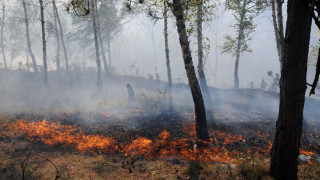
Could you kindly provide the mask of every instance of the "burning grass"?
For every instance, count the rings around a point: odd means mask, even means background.
[[[168,158],[174,158],[178,157],[185,160],[198,160],[204,162],[215,162],[230,163],[236,161],[231,157],[235,154],[223,146],[242,141],[242,136],[233,136],[224,132],[215,131],[215,142],[219,139],[221,143],[217,146],[213,145],[212,138],[210,142],[201,142],[201,146],[200,149],[194,141],[194,133],[192,130],[189,138],[178,138],[172,137],[168,131],[164,130],[154,139],[147,139],[149,138],[139,136],[128,144],[119,142],[113,137],[108,137],[101,135],[96,135],[86,134],[79,126],[63,125],[59,122],[51,123],[45,120],[38,122],[32,122],[21,120],[9,125],[16,131],[21,131],[27,134],[29,140],[39,141],[50,146],[58,145],[75,147],[78,150],[83,153],[88,152],[113,153],[124,153],[131,156],[140,156],[147,159]],[[190,129],[189,126],[184,129]]]
[[[55,123],[50,123],[45,120],[38,122],[18,121],[10,125],[17,131],[22,131],[26,133],[30,139],[43,142],[44,143],[51,146],[56,145],[74,146],[81,152],[85,152],[87,151],[92,152],[97,150],[100,151],[114,152],[118,149],[116,145],[114,147],[115,141],[112,137],[106,137],[99,135],[88,135],[83,132],[79,127],[75,126],[67,125],[63,125],[59,122]]]
[[[180,122],[178,117],[164,117],[159,120],[158,116],[140,117],[135,120],[143,125],[125,129],[116,117],[89,112],[88,116],[84,115],[82,120],[78,114],[71,113],[61,114],[43,120],[39,117],[20,117],[28,120],[13,120],[2,125],[3,129],[0,135],[4,143],[0,145],[5,150],[0,153],[0,159],[13,153],[15,157],[22,157],[15,162],[7,158],[0,162],[0,171],[6,170],[6,174],[21,174],[18,162],[25,157],[25,145],[31,142],[31,146],[36,146],[34,153],[47,157],[56,164],[63,178],[74,179],[134,179],[138,177],[142,179],[190,179],[194,178],[217,179],[268,179],[269,155],[271,148],[272,126],[263,123],[237,124],[226,125],[220,124],[213,125],[209,123],[211,142],[197,142],[194,129],[194,123],[185,121]],[[306,160],[302,160],[299,166],[299,177],[306,179],[317,177],[320,171],[317,156],[318,152],[313,150],[316,145],[302,142],[302,148],[300,152]],[[33,172],[34,177],[42,177],[40,179],[48,179],[57,175],[50,164],[34,156],[30,160],[28,170]],[[174,122],[162,120],[175,118]],[[113,124],[113,118],[118,122]],[[35,170],[36,166],[40,170]]]
[[[75,148],[82,153],[122,153],[128,156],[136,157],[137,156],[147,159],[161,159],[180,158],[184,160],[190,161],[229,163],[240,163],[241,159],[241,155],[246,154],[263,157],[268,156],[272,146],[271,142],[269,140],[266,147],[246,148],[241,149],[241,147],[245,147],[245,140],[241,135],[237,135],[219,130],[211,132],[211,137],[215,137],[209,141],[211,142],[195,142],[195,134],[193,122],[185,126],[184,127],[184,131],[188,132],[188,136],[180,138],[174,137],[166,130],[163,131],[154,138],[150,139],[146,137],[137,136],[127,143],[123,142],[120,142],[120,138],[112,137],[96,134],[86,134],[79,126],[73,125],[63,125],[59,122],[49,122],[45,120],[37,122],[32,122],[24,120],[20,120],[10,125],[10,128],[17,132],[22,132],[26,134],[29,140],[42,142],[47,145],[52,146],[70,146]],[[300,149],[300,153],[309,156],[313,155],[315,153]],[[262,136],[259,132],[255,135]]]

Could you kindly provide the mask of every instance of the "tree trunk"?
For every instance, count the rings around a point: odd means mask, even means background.
[[[42,36],[43,52],[43,57],[44,79],[45,84],[48,85],[48,81],[47,66],[47,62],[46,45],[45,32],[45,28],[44,11],[43,0],[39,0],[40,6],[41,22],[42,32]]]
[[[5,17],[5,4],[3,1],[2,8],[2,14],[1,29],[1,44],[2,54],[4,62],[5,69],[7,69],[7,65],[5,53],[4,48],[4,33]]]
[[[55,9],[55,13],[58,23],[60,31],[61,42],[62,44],[64,55],[65,61],[66,71],[68,75],[69,73],[69,63],[67,51],[65,46],[64,37],[64,36],[61,23],[59,15],[55,2],[55,0],[52,1],[53,5],[54,9]]]
[[[288,5],[288,16],[286,30],[284,55],[283,59],[284,59],[281,72],[280,89],[280,102],[279,113],[276,128],[276,132],[271,154],[271,158],[270,175],[278,179],[297,179],[297,158],[299,154],[300,140],[302,128],[304,101],[305,101],[306,81],[307,64],[310,35],[311,25],[311,18],[306,3],[300,0],[289,0]]]
[[[91,5],[93,10],[92,13],[93,28],[94,32],[95,49],[96,56],[97,72],[97,86],[100,91],[102,84],[101,69],[101,65],[99,49],[98,34],[97,26],[96,22],[97,22],[95,11],[94,12],[95,8],[96,4],[95,5],[95,0],[92,0],[92,1]]]
[[[22,0],[22,3],[24,11],[25,20],[26,30],[27,44],[29,53],[31,57],[34,69],[34,72],[38,72],[38,69],[35,57],[32,51],[30,39],[29,30],[29,23],[28,18],[26,5],[25,0]]]
[[[10,68],[11,69],[12,64],[13,60],[13,56],[11,56],[10,61],[9,69]]]
[[[280,67],[282,67],[283,58],[284,50],[284,42],[283,25],[282,6],[282,0],[279,1],[279,0],[271,0],[272,15],[273,23],[275,34],[276,43],[278,54],[279,59],[280,63]],[[275,2],[276,1],[277,5],[277,8]]]
[[[243,31],[244,27],[243,22],[246,12],[246,10],[247,0],[244,0],[242,8],[241,17],[240,15],[239,32],[237,42],[236,56],[235,67],[234,74],[235,88],[239,88],[239,79],[238,72],[239,62],[241,50],[241,39],[242,41],[244,34],[243,36]]]
[[[183,10],[182,5],[180,0],[173,0],[173,13],[176,19],[177,30],[179,35],[179,40],[181,48],[185,66],[186,71],[193,100],[195,109],[195,121],[197,138],[201,140],[208,140],[209,138],[207,127],[206,114],[203,98],[202,94],[197,77],[196,78],[195,70],[193,64],[190,47],[189,46],[188,36],[187,35],[185,21],[183,14]]]
[[[98,12],[96,0],[93,0],[93,1],[95,4],[95,9],[94,9],[96,17],[96,23],[98,36],[99,44],[101,50],[102,58],[104,66],[104,69],[106,74],[110,74],[109,68],[107,62],[105,54],[105,51],[103,41],[101,34],[100,25]]]
[[[279,60],[281,64],[281,56],[280,52],[281,54],[279,34],[278,32],[279,32],[278,28],[277,19],[276,13],[275,0],[271,0],[271,1],[272,17],[274,29],[275,35],[276,44]]]
[[[85,71],[87,67],[86,62],[86,49],[83,49],[82,54],[82,70]]]
[[[27,49],[26,53],[27,59],[26,65],[27,63],[27,68],[28,72],[30,72],[29,59],[29,53]]]
[[[203,2],[202,0],[198,0],[197,3],[198,3],[197,16],[197,34],[198,52],[198,72],[201,90],[202,90],[204,97],[204,101],[207,103],[205,104],[211,106],[211,97],[209,92],[207,83],[204,71],[203,56],[203,43],[202,38],[203,40],[202,26],[203,16],[202,18],[203,9],[202,11]]]
[[[55,28],[57,44],[56,57],[56,61],[57,71],[60,71],[60,41],[58,28],[57,21],[57,15],[55,5],[55,0],[52,0],[53,8],[54,18]]]
[[[112,62],[111,51],[110,47],[111,49],[110,45],[111,47],[110,43],[111,45],[110,35],[108,29],[107,32],[108,30],[107,34],[108,32],[107,37],[107,49],[108,53],[107,51],[108,55],[109,64],[110,70],[112,67]]]
[[[277,22],[278,26],[279,39],[280,47],[280,60],[281,68],[283,63],[281,62],[285,61],[283,59],[285,47],[284,48],[285,42],[284,34],[283,19],[282,10],[283,0],[276,0],[277,4],[277,18],[278,24]]]
[[[165,0],[164,3],[164,30],[165,46],[166,64],[167,68],[168,84],[168,89],[167,91],[168,95],[169,107],[169,111],[171,112],[173,111],[172,94],[172,79],[171,72],[170,59],[169,55],[168,38],[168,23],[167,8],[167,4]]]
[[[218,72],[217,74],[218,68],[218,28],[219,30],[218,25],[219,25],[218,22],[216,26],[215,37],[215,60],[214,75],[214,85],[217,86],[217,80],[218,78],[217,79]]]

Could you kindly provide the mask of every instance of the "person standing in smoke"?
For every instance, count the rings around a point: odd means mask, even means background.
[[[127,87],[128,95],[128,105],[130,105],[135,101],[135,97],[134,92],[132,87],[129,83],[125,86]]]

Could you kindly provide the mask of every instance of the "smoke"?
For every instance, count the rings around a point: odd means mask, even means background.
[[[69,77],[64,71],[64,56],[61,48],[60,57],[62,72],[56,72],[56,50],[57,44],[54,30],[51,30],[46,38],[47,42],[49,73],[49,87],[44,86],[42,73],[28,72],[27,59],[30,67],[31,58],[27,56],[27,49],[25,35],[25,29],[21,4],[7,1],[6,20],[4,31],[5,53],[10,70],[4,70],[2,65],[0,76],[0,113],[30,113],[51,114],[63,112],[96,111],[106,112],[117,115],[126,115],[132,112],[132,107],[140,111],[158,114],[167,112],[167,73],[165,61],[163,26],[163,21],[159,19],[156,23],[142,13],[130,20],[131,16],[124,18],[121,27],[112,37],[111,46],[112,70],[115,74],[112,78],[103,76],[103,86],[100,92],[96,86],[96,67],[95,56],[93,49],[93,36],[91,32],[85,32],[88,46],[83,46],[84,36],[73,37],[78,28],[90,24],[90,17],[76,17],[66,13],[62,5],[58,4],[59,11],[65,36],[66,46],[70,62],[71,73]],[[247,121],[252,120],[275,121],[277,117],[279,104],[279,94],[260,90],[246,89],[234,90],[217,88],[233,88],[233,81],[234,57],[221,53],[220,47],[223,43],[225,34],[236,35],[230,24],[234,23],[231,14],[226,14],[224,19],[204,23],[205,44],[212,48],[206,49],[205,66],[206,77],[209,85],[215,87],[210,90],[213,100],[213,107],[206,106],[211,116],[214,112],[214,119],[224,121]],[[252,53],[241,54],[239,71],[240,81],[240,87],[247,88],[249,83],[255,88],[259,88],[261,80],[268,78],[267,72],[272,70],[275,74],[280,72],[270,12],[266,11],[257,20],[257,28],[253,39],[249,45],[252,49]],[[169,18],[169,44],[172,75],[174,86],[172,93],[175,112],[182,114],[193,115],[193,104],[181,54],[176,26],[173,18]],[[38,65],[42,68],[42,46],[37,2],[27,2],[30,19],[30,34],[32,41],[32,46]],[[320,104],[316,100],[307,98],[305,108],[305,120],[310,121],[318,121],[319,114],[317,108]],[[195,69],[197,65],[196,37],[190,36],[190,41]],[[132,85],[136,98],[136,102],[128,103],[126,84]],[[45,17],[48,24],[53,22],[53,15],[51,8],[45,8]],[[311,65],[308,74],[308,82],[312,81],[315,67]],[[316,29],[314,27],[312,33],[311,44],[315,44]],[[106,32],[106,27],[101,27],[102,33]],[[75,24],[74,19],[83,23]],[[208,120],[213,118],[209,115]],[[92,29],[89,25],[88,29]]]

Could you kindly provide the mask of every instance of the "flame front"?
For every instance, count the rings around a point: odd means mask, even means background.
[[[233,146],[237,146],[240,143],[245,143],[241,135],[235,135],[222,131],[214,131],[210,133],[213,138],[208,142],[201,142],[197,145],[194,141],[195,137],[194,124],[191,124],[184,127],[185,132],[189,133],[187,138],[178,138],[172,137],[168,131],[164,130],[156,138],[150,139],[139,136],[131,141],[130,143],[124,144],[119,142],[114,138],[101,135],[95,135],[87,134],[77,126],[63,125],[59,122],[55,123],[51,123],[45,120],[38,122],[31,122],[22,120],[11,124],[11,127],[17,131],[21,131],[27,134],[29,139],[32,140],[40,141],[50,146],[56,145],[71,146],[76,148],[81,152],[85,152],[124,153],[125,155],[136,156],[141,156],[148,159],[163,158],[180,158],[184,160],[197,160],[203,162],[238,163],[239,154],[244,153],[244,152],[234,150]],[[268,143],[268,147],[259,149],[249,149],[246,153],[256,152],[255,155],[266,155],[270,152],[272,145],[270,141]],[[300,153],[308,155],[313,155],[313,153],[301,150]]]
[[[45,120],[39,122],[19,121],[10,125],[16,130],[22,130],[27,134],[30,139],[40,141],[46,144],[51,146],[56,145],[71,145],[76,147],[79,151],[84,152],[89,151],[93,152],[97,150],[102,151],[115,152],[119,148],[115,144],[115,140],[112,138],[99,135],[87,135],[79,128],[75,126],[63,125],[59,122],[55,123],[50,123]]]

